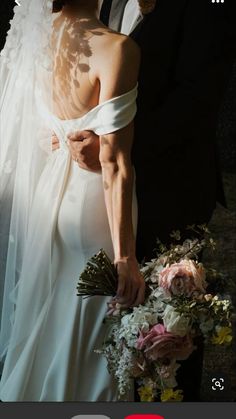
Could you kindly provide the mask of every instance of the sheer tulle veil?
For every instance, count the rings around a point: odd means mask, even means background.
[[[0,346],[0,359],[4,358],[9,342],[14,317],[18,283],[21,272],[26,239],[30,216],[30,211],[38,180],[51,153],[51,131],[50,122],[47,118],[48,113],[44,112],[45,106],[49,109],[52,103],[52,73],[53,63],[51,49],[51,35],[53,19],[52,8],[52,0],[22,0],[14,7],[14,15],[4,48],[1,53],[0,60],[0,198],[0,303],[1,323]],[[39,223],[46,221],[40,219],[40,213],[38,213]],[[47,241],[49,255],[51,243]],[[32,269],[35,263],[32,259]]]

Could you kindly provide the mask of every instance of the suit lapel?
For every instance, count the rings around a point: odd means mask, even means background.
[[[152,15],[154,14],[156,9],[154,11],[148,14],[144,15],[144,17],[143,18],[133,30],[130,34],[129,36],[136,41],[139,35],[142,30],[147,24]]]
[[[144,16],[143,18],[137,25],[130,34],[129,36],[135,40],[137,39],[137,37],[143,26],[144,25],[148,15]]]

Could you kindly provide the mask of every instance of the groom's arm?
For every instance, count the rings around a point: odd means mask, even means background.
[[[100,140],[98,135],[91,131],[76,131],[68,135],[68,144],[72,159],[78,163],[79,167],[85,170],[96,172],[101,172],[101,164],[99,159],[100,145]],[[60,147],[59,141],[55,133],[52,137],[52,151],[57,151]]]
[[[218,112],[225,90],[232,66],[236,42],[234,19],[233,11],[229,0],[222,4],[213,4],[207,0],[189,0],[183,17],[182,30],[182,38],[176,56],[176,63],[174,69],[174,85],[162,104],[146,114],[146,115],[136,119],[136,132],[138,136],[144,135],[155,142],[155,150],[161,152],[172,146],[175,146],[189,140],[189,138],[197,137],[205,131],[214,130],[216,126]],[[155,66],[149,71],[155,71]],[[142,101],[139,108],[142,109]]]

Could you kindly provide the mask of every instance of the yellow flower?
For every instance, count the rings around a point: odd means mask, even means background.
[[[212,338],[212,343],[216,345],[221,345],[225,343],[231,343],[231,342],[233,338],[232,333],[232,329],[229,327],[221,327],[217,329],[217,335],[214,335]]]
[[[178,390],[174,391],[173,389],[165,389],[161,394],[161,401],[164,402],[181,402],[183,399],[183,392],[182,390]]]
[[[154,397],[153,390],[151,386],[143,386],[138,389],[138,391],[140,398],[141,402],[150,402],[154,401]]]

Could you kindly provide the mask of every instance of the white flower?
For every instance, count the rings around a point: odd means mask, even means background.
[[[152,309],[147,306],[140,306],[138,307],[134,307],[133,312],[130,314],[124,315],[121,320],[121,326],[118,332],[119,339],[125,339],[126,345],[131,348],[136,348],[137,340],[138,335],[141,329],[144,332],[148,332],[151,326],[157,323],[158,319],[158,314]]]
[[[128,315],[123,316],[121,320],[121,324],[126,327],[127,325],[128,327],[130,320],[130,316],[131,318],[130,314],[126,314]]]
[[[168,302],[169,299],[170,301],[170,298],[166,296],[165,291],[161,288],[157,287],[159,288],[154,288],[149,298],[148,303],[150,306],[152,311],[160,316],[164,311]]]
[[[141,329],[143,330],[148,327],[147,326],[155,324],[157,321],[157,317],[156,313],[153,313],[151,309],[149,307],[141,306],[139,307],[135,307],[133,312],[131,316],[131,323],[132,323],[138,326],[140,330]]]
[[[151,294],[151,296],[155,298],[157,301],[162,302],[164,301],[162,300],[169,300],[170,298],[166,296],[166,294],[164,290],[162,289],[164,288],[156,287],[158,288],[154,288]]]
[[[175,360],[171,360],[173,361],[168,365],[157,366],[156,370],[158,374],[161,377],[162,387],[164,383],[166,388],[173,388],[177,386],[176,375],[176,373],[180,366]]]
[[[159,264],[155,264],[151,274],[150,277],[150,279],[152,283],[158,283],[159,277],[160,272],[164,269],[164,266],[163,265],[158,263]]]
[[[165,326],[167,331],[182,337],[186,335],[188,333],[190,326],[190,319],[182,315],[175,311],[174,307],[170,306],[172,305],[167,305],[164,312],[163,319],[164,326]]]

